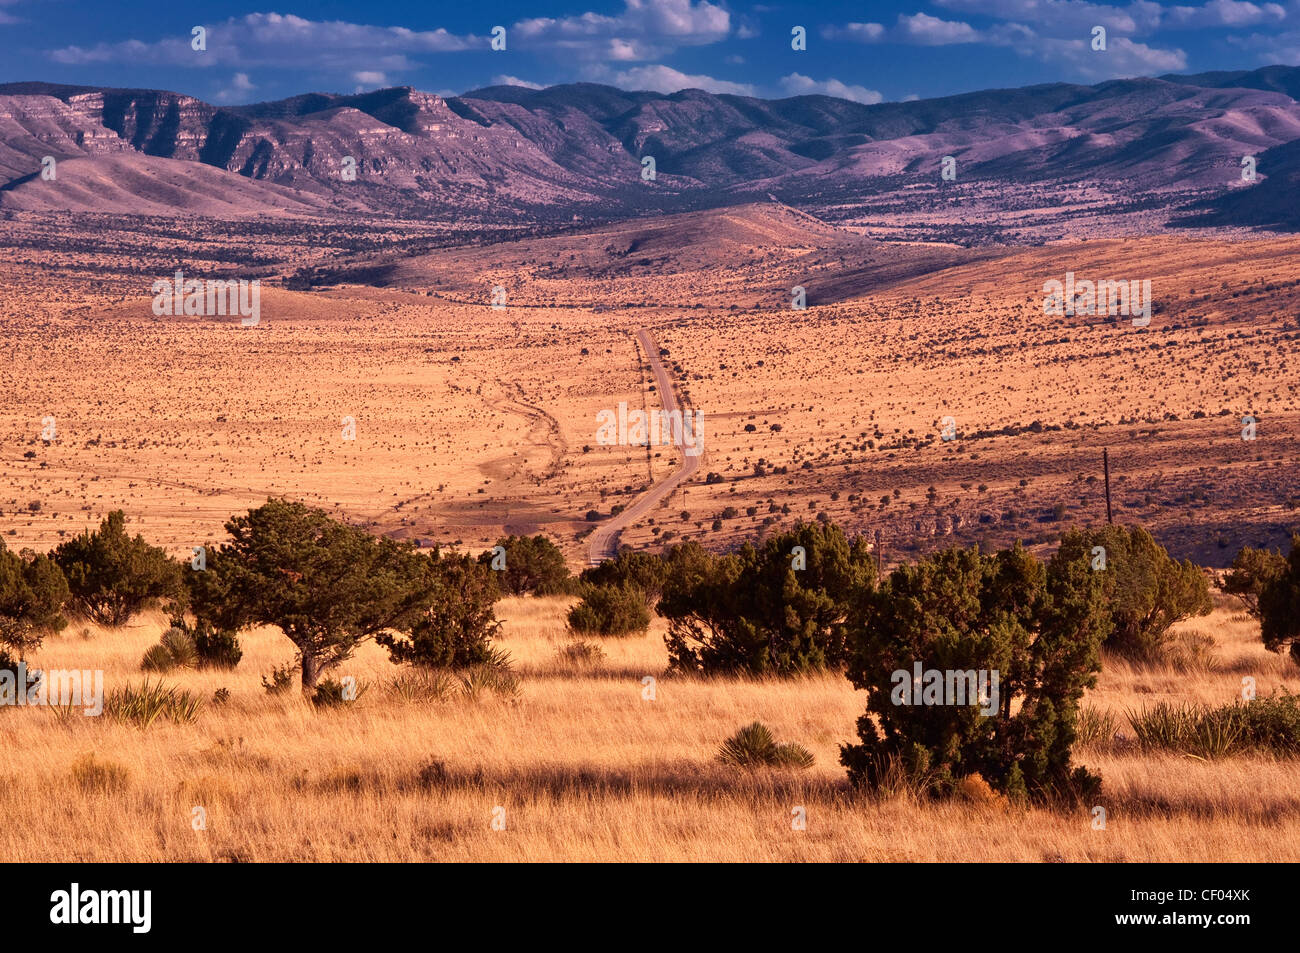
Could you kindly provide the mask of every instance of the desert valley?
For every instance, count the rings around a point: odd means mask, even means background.
[[[908,788],[863,795],[850,787],[838,760],[863,698],[839,671],[780,677],[673,677],[660,614],[638,635],[583,640],[566,621],[580,593],[509,596],[496,604],[516,683],[413,695],[373,641],[338,668],[370,688],[345,710],[262,688],[294,650],[273,625],[249,628],[239,669],[179,669],[166,677],[207,704],[193,723],[105,724],[38,711],[0,711],[0,856],[10,860],[1300,860],[1300,759],[1249,752],[1210,758],[1146,746],[1127,719],[1160,704],[1217,706],[1235,701],[1248,675],[1260,694],[1300,689],[1300,666],[1261,644],[1259,622],[1218,585],[1243,546],[1285,552],[1300,523],[1300,237],[1296,237],[1300,68],[1245,73],[1052,86],[870,107],[818,95],[770,102],[689,90],[668,96],[580,84],[537,91],[501,86],[450,99],[405,88],[223,108],[166,92],[12,84],[0,88],[0,446],[0,537],[9,551],[49,552],[122,510],[128,528],[182,563],[227,541],[226,520],[277,497],[302,502],[375,536],[477,557],[503,537],[545,535],[575,574],[624,549],[648,553],[690,541],[722,555],[813,522],[866,538],[882,574],[952,547],[1025,548],[1046,561],[1069,528],[1107,524],[1106,452],[1114,523],[1142,525],[1176,560],[1191,559],[1211,585],[1213,611],[1173,624],[1167,653],[1140,661],[1106,648],[1075,760],[1100,774],[1111,826],[1098,831],[1090,806],[1022,805],[980,788],[934,804]],[[110,687],[140,680],[140,658],[170,627],[157,605],[117,627],[76,619],[29,655],[33,666],[103,670]],[[157,313],[154,284],[183,278],[260,283],[258,315]],[[812,752],[808,770],[744,772],[717,762],[718,744],[755,719]],[[598,435],[598,419],[619,409],[697,414],[702,450]],[[1148,321],[1075,294],[1053,310],[1048,286],[1149,282]],[[1242,179],[1244,155],[1258,156],[1259,181]],[[489,824],[496,806],[510,812],[505,831]],[[956,178],[941,176],[942,157],[956,154]]]

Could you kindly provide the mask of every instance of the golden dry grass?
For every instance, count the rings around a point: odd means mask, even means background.
[[[1122,740],[1078,751],[1079,759],[1104,775],[1108,829],[1096,832],[1086,810],[1018,809],[978,795],[945,803],[919,803],[905,796],[877,799],[850,792],[837,761],[838,745],[850,739],[863,703],[843,678],[831,675],[790,682],[668,679],[660,620],[644,638],[600,640],[606,658],[581,671],[560,661],[565,599],[506,599],[497,607],[523,684],[519,698],[402,702],[385,687],[399,672],[377,646],[367,646],[338,674],[352,674],[371,687],[350,709],[318,712],[296,695],[267,696],[259,676],[292,657],[289,643],[272,628],[244,637],[245,657],[236,672],[180,672],[167,679],[208,697],[223,686],[232,694],[226,706],[207,705],[194,725],[157,723],[145,732],[101,719],[75,718],[66,725],[41,708],[0,710],[6,742],[0,754],[0,859],[10,861],[97,860],[446,860],[1195,861],[1300,860],[1300,763],[1250,756],[1211,762],[1138,752]],[[1131,666],[1111,660],[1087,703],[1120,712],[1166,698],[1222,703],[1237,696],[1242,672],[1255,673],[1262,693],[1282,684],[1300,690],[1300,673],[1260,647],[1256,628],[1223,609],[1179,628],[1212,632],[1218,642],[1213,669],[1189,673]],[[150,617],[116,632],[76,626],[48,642],[33,662],[51,667],[103,668],[108,686],[140,680],[139,657],[158,638],[161,620]],[[716,763],[721,740],[755,718],[814,752],[817,762],[808,772],[749,772]],[[120,786],[78,783],[73,770],[88,756],[128,772]],[[806,808],[807,831],[791,830],[791,809]],[[658,677],[655,701],[642,700],[643,676]],[[206,808],[207,830],[190,826],[195,805]],[[491,830],[492,813],[505,807],[506,830]]]

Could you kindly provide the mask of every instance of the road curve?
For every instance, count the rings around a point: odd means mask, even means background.
[[[689,455],[685,453],[681,433],[674,433],[674,442],[681,460],[681,466],[666,478],[646,491],[618,515],[600,524],[589,537],[588,554],[590,565],[596,565],[616,555],[621,532],[648,513],[685,480],[698,471],[703,453]],[[636,336],[648,357],[655,378],[663,409],[671,414],[679,409],[670,378],[660,359],[658,347],[647,329],[639,329]],[[700,441],[697,429],[695,439],[698,446]]]

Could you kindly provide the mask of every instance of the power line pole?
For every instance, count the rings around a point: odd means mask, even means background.
[[[1108,524],[1113,524],[1111,497],[1110,475],[1109,470],[1108,450],[1103,448],[1103,461],[1105,484],[1107,519]]]

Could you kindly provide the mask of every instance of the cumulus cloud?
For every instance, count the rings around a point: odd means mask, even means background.
[[[612,78],[615,84],[626,89],[645,90],[663,93],[672,93],[683,89],[696,88],[713,93],[753,96],[755,91],[752,85],[720,80],[706,75],[688,74],[663,65],[651,65],[636,67],[615,73]]]
[[[521,50],[558,49],[591,60],[613,59],[622,61],[658,58],[680,47],[706,45],[724,40],[731,32],[731,15],[725,8],[703,0],[626,0],[624,10],[613,16],[591,12],[559,18],[532,18],[519,21],[510,28],[509,37]]]
[[[956,21],[946,21],[920,12],[909,16],[900,15],[898,19],[897,32],[899,36],[919,45],[946,45],[976,42],[980,39],[980,33],[967,23]]]
[[[880,92],[857,85],[850,85],[833,78],[822,81],[818,81],[796,72],[781,78],[780,85],[784,92],[789,96],[819,94],[836,97],[870,105],[882,102],[884,97]]]
[[[1109,31],[1127,34],[1145,34],[1163,28],[1241,27],[1286,20],[1285,7],[1273,2],[1256,3],[1249,0],[1207,0],[1205,4],[1164,6],[1151,0],[1134,0],[1125,6],[1113,6],[1080,0],[934,0],[938,5],[950,10],[979,14],[997,19],[1030,23],[1049,29],[1055,35],[1062,36],[1088,30],[1095,25],[1104,25]]]
[[[1109,79],[1180,71],[1187,69],[1187,55],[1180,49],[1160,49],[1122,37],[1110,37],[1105,52],[1092,50],[1087,40],[1055,41],[1052,45],[1038,48],[1037,53],[1044,59],[1050,61],[1063,60],[1072,65],[1080,75],[1094,80]]]

